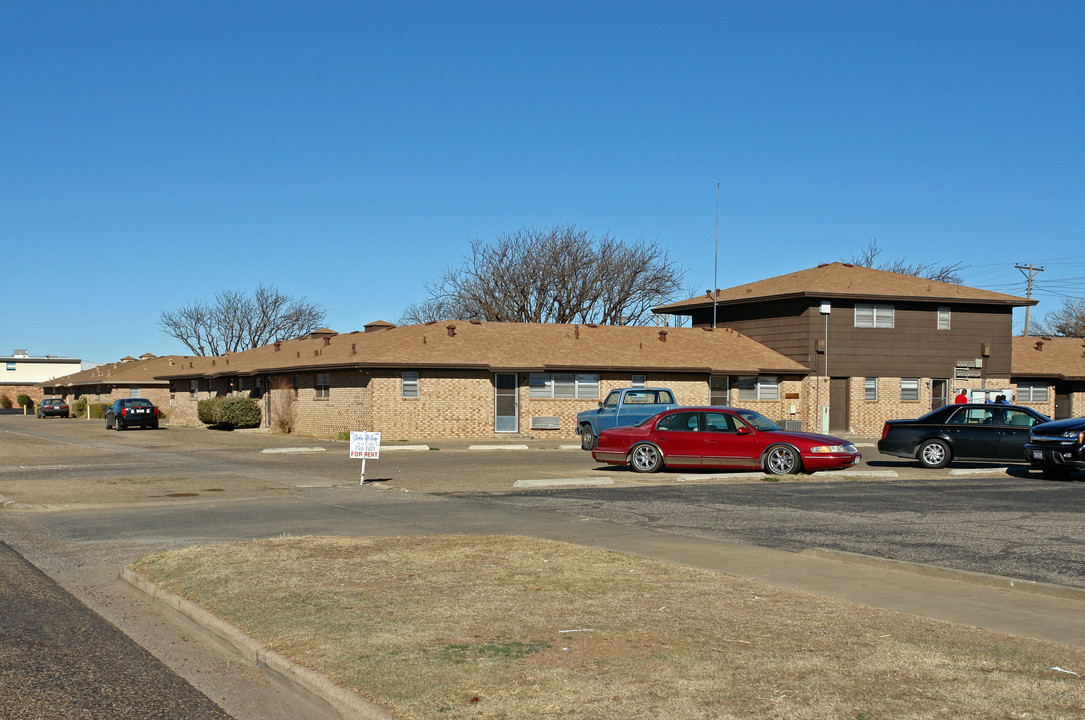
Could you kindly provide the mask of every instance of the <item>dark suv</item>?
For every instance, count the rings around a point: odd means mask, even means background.
[[[1024,459],[1028,461],[1032,467],[1038,467],[1046,478],[1063,479],[1076,470],[1085,468],[1085,418],[1072,418],[1036,425],[1031,429],[1029,439],[1024,448]]]

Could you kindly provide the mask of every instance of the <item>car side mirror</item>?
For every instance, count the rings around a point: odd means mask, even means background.
[[[746,426],[741,426],[736,429],[736,435],[747,435],[752,433],[751,429]]]

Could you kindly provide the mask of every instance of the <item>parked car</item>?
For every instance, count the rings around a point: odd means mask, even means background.
[[[68,404],[61,398],[45,398],[39,403],[36,414],[39,419],[43,419],[50,416],[62,417],[67,418],[70,414],[70,409]]]
[[[576,430],[581,437],[581,446],[583,450],[591,450],[595,448],[599,434],[609,428],[633,425],[664,410],[676,407],[674,392],[666,388],[624,388],[611,391],[597,409],[578,412]]]
[[[1056,479],[1063,479],[1076,470],[1085,468],[1085,418],[1072,418],[1036,425],[1031,430],[1029,439],[1024,448],[1024,458],[1033,468],[1039,468],[1045,477]]]
[[[159,425],[159,409],[148,400],[141,398],[117,399],[105,413],[106,429],[114,428],[119,431],[134,426],[146,427],[157,429]]]
[[[1050,418],[1030,408],[1012,405],[967,403],[943,406],[917,419],[890,420],[885,423],[877,448],[880,453],[899,457],[916,458],[926,468],[942,468],[956,460],[1022,461],[1024,447],[1033,426],[1049,422]]]
[[[725,407],[682,407],[661,412],[633,426],[602,430],[592,455],[595,460],[610,464],[629,464],[636,472],[655,472],[665,467],[702,467],[760,469],[777,475],[819,470],[842,469],[858,464],[861,455],[852,443],[832,436],[786,431],[767,418],[751,410]]]

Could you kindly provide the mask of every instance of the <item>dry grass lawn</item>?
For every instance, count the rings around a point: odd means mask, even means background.
[[[532,538],[497,536],[439,536],[383,538],[294,538],[189,548],[143,559],[132,568],[163,587],[192,600],[278,652],[330,677],[402,718],[586,719],[591,718],[745,718],[891,720],[927,718],[1085,718],[1085,651],[926,620],[629,555]]]

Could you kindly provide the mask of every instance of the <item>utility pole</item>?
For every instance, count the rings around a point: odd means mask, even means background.
[[[1030,263],[1027,267],[1022,265],[1015,265],[1015,268],[1019,270],[1024,274],[1027,269],[1027,287],[1026,298],[1030,300],[1034,274],[1045,270],[1041,267],[1036,268]],[[1024,330],[1023,334],[1025,337],[1029,336],[1029,316],[1030,306],[1026,304],[1025,311],[1025,315]]]

